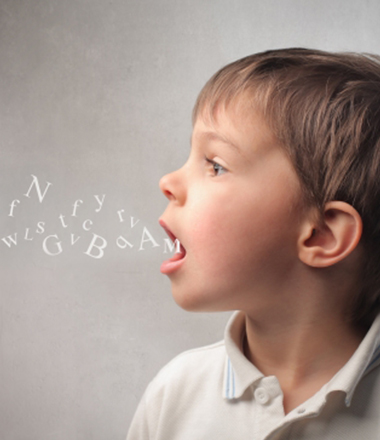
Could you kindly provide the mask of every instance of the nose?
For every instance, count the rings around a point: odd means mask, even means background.
[[[160,179],[159,185],[161,190],[166,197],[171,201],[176,201],[180,204],[184,203],[186,198],[186,194],[184,178],[183,173],[183,167],[173,172],[165,175]]]

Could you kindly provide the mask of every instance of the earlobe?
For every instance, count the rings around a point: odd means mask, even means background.
[[[355,249],[359,242],[362,234],[362,221],[360,216],[354,207],[345,202],[339,201],[331,201],[326,204],[324,212],[324,219],[323,226],[318,226],[315,222],[308,220],[303,223],[300,237],[298,243],[298,254],[301,261],[312,267],[328,267],[342,260],[346,257]]]

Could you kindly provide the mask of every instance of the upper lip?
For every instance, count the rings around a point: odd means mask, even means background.
[[[161,219],[159,219],[159,223],[163,228],[173,242],[177,239],[177,238],[169,228],[165,222]]]
[[[160,224],[168,235],[170,239],[171,239],[173,243],[176,243],[177,240],[181,248],[176,248],[176,253],[180,252],[179,253],[181,254],[182,258],[185,257],[186,253],[187,253],[185,248],[182,243],[176,236],[169,228],[165,222],[161,217],[159,220],[159,224]]]

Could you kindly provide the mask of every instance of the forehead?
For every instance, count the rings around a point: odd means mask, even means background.
[[[247,95],[247,93],[238,92],[233,95],[230,93],[219,90],[207,90],[202,90],[202,91],[198,98],[193,110],[192,117],[194,125],[198,117],[213,120],[222,110],[226,110],[231,107],[236,108],[246,105],[247,106],[248,101],[253,101]]]
[[[193,139],[201,138],[208,138],[209,140],[218,139],[226,141],[247,152],[251,151],[257,151],[263,148],[267,150],[271,148],[281,148],[277,139],[270,129],[264,117],[251,100],[243,99],[243,97],[237,97],[228,102],[224,102],[217,104],[212,107],[212,103],[205,104],[203,108],[200,108],[194,122]]]

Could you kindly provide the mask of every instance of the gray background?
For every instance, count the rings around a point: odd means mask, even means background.
[[[254,52],[272,48],[299,46],[336,50],[380,52],[380,3],[376,0],[267,1],[135,0],[0,0],[0,129],[1,160],[0,239],[17,232],[17,246],[8,246],[0,240],[1,276],[0,335],[0,440],[123,439],[143,390],[160,367],[182,350],[221,339],[228,314],[190,314],[179,309],[171,298],[169,280],[159,273],[160,262],[165,258],[163,240],[165,235],[156,221],[167,204],[157,185],[160,176],[180,166],[187,157],[191,130],[190,113],[198,91],[211,74],[224,64]],[[108,241],[103,257],[97,259],[85,254],[94,233]],[[55,256],[48,256],[42,249],[43,240],[50,235],[57,235],[63,251]],[[42,189],[51,182],[43,202],[39,202],[35,188],[25,197],[33,176],[37,177]],[[145,226],[159,246],[149,241],[139,250]],[[135,247],[120,249],[115,243],[121,234]],[[83,200],[76,217],[71,216],[76,199]],[[15,199],[21,201],[10,218],[10,203]],[[93,221],[91,231],[84,231],[82,224],[87,219]],[[101,211],[93,195],[105,195]],[[116,212],[123,208],[126,222],[120,222]],[[70,242],[70,234],[81,237],[73,246]],[[43,233],[37,232],[39,220],[45,223]],[[132,229],[129,216],[139,221]],[[50,240],[51,252],[59,250]],[[59,215],[64,215],[65,227],[60,222]]]

